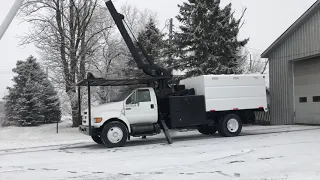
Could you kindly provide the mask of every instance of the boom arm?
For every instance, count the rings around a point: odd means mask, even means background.
[[[171,78],[172,74],[168,71],[166,69],[162,68],[155,64],[153,62],[147,54],[143,47],[137,42],[138,47],[139,47],[144,55],[148,62],[148,64],[144,63],[139,53],[136,48],[136,47],[124,25],[123,21],[124,17],[122,14],[118,13],[114,6],[114,5],[111,0],[106,0],[106,5],[122,36],[133,57],[133,58],[137,65],[139,69],[142,69],[144,73],[153,77],[167,77]]]
[[[0,27],[0,41],[1,39],[5,33],[9,26],[19,10],[22,5],[24,1],[25,0],[16,0],[6,17]]]

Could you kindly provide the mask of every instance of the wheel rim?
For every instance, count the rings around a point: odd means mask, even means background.
[[[111,143],[118,143],[122,140],[123,136],[123,132],[120,128],[116,127],[111,127],[113,128],[110,128],[107,135],[108,139]]]
[[[239,124],[237,120],[235,119],[230,119],[227,123],[227,129],[231,132],[233,133],[238,131],[239,127]]]

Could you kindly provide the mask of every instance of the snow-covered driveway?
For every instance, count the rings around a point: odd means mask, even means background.
[[[103,146],[92,143],[88,137],[80,135],[75,131],[64,134],[69,136],[74,135],[74,142],[71,137],[64,137],[68,140],[60,144],[56,139],[55,143],[47,144],[39,136],[37,147],[28,146],[22,142],[23,147],[13,149],[1,136],[6,136],[2,133],[7,130],[0,130],[0,180],[15,179],[30,179],[34,180],[57,179],[141,179],[149,180],[156,179],[199,179],[204,180],[208,179],[263,180],[281,180],[292,179],[297,180],[320,179],[320,127],[296,126],[274,126],[272,127],[245,127],[241,136],[232,138],[222,138],[217,135],[213,137],[204,136],[195,131],[174,133],[174,144],[168,145],[162,135],[144,140],[140,139],[134,139],[127,143],[126,147],[111,149],[107,149]],[[29,133],[30,138],[34,138],[33,133]],[[51,141],[55,140],[52,134]]]

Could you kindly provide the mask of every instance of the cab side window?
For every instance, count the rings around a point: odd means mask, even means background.
[[[136,104],[137,103],[136,96],[136,92],[135,92],[126,100],[126,104]]]
[[[138,90],[137,99],[138,97],[138,102],[151,102],[151,100],[150,91],[147,89],[140,89],[142,90]]]

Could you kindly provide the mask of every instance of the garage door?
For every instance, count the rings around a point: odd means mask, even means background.
[[[318,58],[314,58],[306,60],[296,61],[294,64],[294,78],[295,106],[296,114],[295,121],[296,123],[311,124],[320,124],[320,57],[316,57]]]

